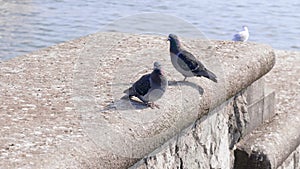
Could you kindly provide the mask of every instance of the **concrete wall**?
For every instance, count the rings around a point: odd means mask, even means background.
[[[299,169],[300,167],[300,146],[298,146],[296,150],[292,152],[289,156],[282,164],[282,165],[279,166],[278,169]]]
[[[263,76],[270,71],[275,62],[274,52],[270,46],[252,43],[239,43],[220,41],[210,41],[182,39],[184,45],[211,70],[217,74],[219,82],[215,83],[203,78],[189,78],[187,82],[180,82],[183,78],[171,65],[166,37],[149,35],[138,35],[118,33],[98,33],[92,35],[61,44],[0,63],[1,93],[0,117],[1,123],[0,165],[6,168],[126,168],[132,166],[140,168],[163,167],[194,168],[192,167],[230,168],[236,164],[234,154],[238,144],[252,134],[263,121],[270,120],[274,112],[274,93],[265,90]],[[167,92],[162,99],[157,102],[162,109],[148,109],[137,103],[121,100],[123,90],[130,86],[132,82],[142,75],[150,71],[154,61],[160,61],[164,66],[170,85]]]
[[[206,115],[196,121],[182,132],[148,155],[139,162],[130,168],[146,169],[147,168],[181,168],[185,169],[192,168],[198,168],[205,169],[209,168],[218,169],[216,168],[229,169],[234,167],[234,145],[244,136],[263,123],[260,118],[254,118],[258,113],[267,115],[274,114],[274,91],[265,95],[264,88],[264,80],[260,79],[235,96],[224,103]],[[272,100],[272,104],[265,105],[266,100]]]

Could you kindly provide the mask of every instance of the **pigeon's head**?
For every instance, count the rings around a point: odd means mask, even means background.
[[[168,39],[170,41],[174,40],[178,40],[178,37],[174,34],[169,34]]]
[[[161,64],[158,62],[154,62],[153,66],[154,64],[154,68],[152,69],[161,69]]]
[[[162,65],[158,62],[154,62],[153,67],[154,65],[153,70],[154,72],[159,75],[163,75]]]
[[[177,54],[179,51],[180,47],[180,43],[177,36],[174,34],[169,34],[168,39],[169,42],[170,40],[170,52],[175,53],[173,54]]]

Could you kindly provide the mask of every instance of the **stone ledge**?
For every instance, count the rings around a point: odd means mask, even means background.
[[[190,126],[148,155],[131,167],[132,169],[161,168],[200,168],[198,169],[217,168],[228,169],[233,168],[234,164],[233,148],[237,141],[246,135],[246,133],[256,128],[261,126],[263,122],[261,120],[251,119],[248,116],[256,111],[260,113],[261,117],[265,114],[274,117],[274,92],[266,92],[264,96],[258,97],[254,95],[261,94],[253,91],[264,91],[263,78],[261,78],[242,91],[213,110],[206,116],[204,116],[196,121]],[[250,100],[246,101],[246,98],[253,98],[256,97],[260,99]],[[267,103],[270,103],[267,108]]]
[[[289,156],[282,164],[283,165],[279,165],[281,166],[276,169],[299,169],[300,167],[300,144],[297,149],[291,154]]]
[[[235,151],[235,169],[264,169],[266,168],[275,169],[281,165],[288,157],[300,144],[300,135],[299,131],[300,127],[300,118],[299,113],[292,113],[288,114],[280,114],[275,117],[271,122],[266,124],[254,131],[248,135],[237,144],[237,148]]]
[[[1,63],[0,73],[2,93],[1,98],[1,115],[2,127],[1,131],[3,146],[4,160],[1,160],[0,165],[11,167],[41,167],[80,168],[84,167],[93,168],[122,168],[130,166],[139,159],[149,153],[199,118],[227,100],[265,74],[272,68],[275,62],[274,52],[270,46],[251,43],[239,43],[219,41],[208,42],[201,40],[193,40],[183,39],[184,44],[188,44],[188,49],[204,62],[219,78],[219,83],[215,84],[203,78],[190,78],[186,83],[176,83],[168,88],[168,91],[159,102],[161,109],[145,109],[134,104],[128,104],[119,100],[124,89],[133,81],[146,72],[150,71],[153,61],[160,61],[164,66],[170,81],[182,80],[182,76],[176,72],[170,63],[168,45],[165,41],[166,37],[146,35],[138,35],[115,33],[98,33],[89,36],[41,50],[25,56],[12,59]],[[211,43],[211,47],[207,48],[207,43]],[[32,155],[35,153],[41,154],[38,156]]]
[[[198,169],[216,168],[229,169],[232,164],[232,154],[229,148],[229,143],[233,139],[229,137],[228,130],[229,117],[233,112],[233,105],[234,99],[230,99],[200,119],[197,120],[191,125],[185,129],[179,134],[169,140],[157,149],[132,166],[130,169],[140,169],[155,168],[159,169],[164,168],[168,168],[172,169],[179,168],[200,168]]]
[[[229,127],[229,132],[231,140],[230,149],[234,149],[235,144],[244,137],[252,131],[259,127],[264,123],[271,119],[275,114],[275,92],[272,90],[268,90],[264,89],[264,78],[261,78],[253,83],[245,89],[239,93],[234,96],[233,99],[234,100],[233,105],[234,111],[231,112],[229,122],[228,121]],[[248,99],[250,98],[258,98],[256,99]]]

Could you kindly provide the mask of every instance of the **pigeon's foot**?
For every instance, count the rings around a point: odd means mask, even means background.
[[[185,81],[186,81],[187,77],[186,77],[182,80]]]
[[[148,102],[150,103],[146,103],[147,106],[153,109],[156,107],[156,108],[160,109],[160,106],[158,105],[153,102]]]

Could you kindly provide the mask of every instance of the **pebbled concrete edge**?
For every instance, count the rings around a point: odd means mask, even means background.
[[[235,151],[235,163],[234,168],[237,169],[254,169],[276,168],[280,166],[288,157],[300,144],[300,132],[299,134],[300,126],[300,113],[292,113],[290,114],[279,114],[269,123],[264,124],[262,127],[254,131],[248,135],[241,141],[237,144],[237,148]]]
[[[165,113],[164,121],[157,125],[148,124],[151,127],[143,129],[138,125],[133,125],[119,118],[114,111],[110,110],[101,114],[101,121],[91,121],[95,124],[104,124],[100,122],[107,122],[107,126],[117,130],[120,135],[119,138],[134,138],[132,139],[127,139],[129,145],[125,146],[121,140],[116,147],[125,151],[132,147],[136,148],[134,153],[130,154],[124,158],[118,154],[111,154],[105,149],[107,145],[100,141],[98,146],[94,146],[91,140],[85,132],[79,132],[83,138],[73,139],[67,139],[61,143],[60,150],[57,154],[53,154],[52,162],[65,168],[67,165],[78,167],[77,163],[87,163],[87,167],[94,168],[96,166],[100,168],[120,168],[128,166],[136,160],[135,156],[139,156],[150,152],[157,147],[196,120],[198,117],[190,115],[196,114],[201,117],[208,113],[209,109],[213,109],[221,104],[226,100],[245,88],[271,70],[275,62],[274,52],[271,46],[252,43],[240,43],[220,41],[214,41],[213,45],[215,49],[214,58],[220,59],[223,72],[219,73],[221,77],[219,85],[213,85],[205,80],[193,78],[191,81],[205,89],[201,102],[191,100],[188,94],[189,102],[185,103],[184,108],[191,108],[181,112],[171,108],[179,109],[176,101],[173,107],[169,106],[165,106],[165,112],[159,111],[158,115]],[[67,77],[63,83],[67,89],[80,89],[77,95],[82,96],[82,90],[84,95],[89,95],[94,90],[100,93],[98,100],[102,104],[110,102],[110,86],[105,85],[101,86],[99,81],[91,81],[90,76],[77,76],[83,81],[75,81],[77,85],[72,84],[74,77],[78,73],[76,67],[83,65],[89,68],[86,73],[92,72],[96,70],[95,76],[102,82],[107,82],[111,83],[112,70],[115,70],[108,63],[122,62],[138,69],[143,67],[137,62],[132,60],[139,59],[132,56],[133,51],[137,51],[142,52],[143,47],[156,50],[168,57],[168,48],[164,41],[165,37],[157,36],[149,36],[115,33],[97,33],[83,38],[38,51],[25,57],[16,58],[2,64],[2,68],[3,74],[9,74],[11,78],[15,79],[15,83],[24,88],[30,81],[31,86],[39,85],[44,88],[48,88],[52,85],[62,84],[53,79],[60,80],[62,72]],[[171,129],[161,134],[160,136],[149,141],[145,141],[139,138],[147,138],[159,131],[158,127],[162,129],[166,128],[164,124],[172,119],[176,119],[176,116],[182,117],[176,125]],[[57,104],[53,105],[54,108],[61,111],[60,117],[66,114],[65,110],[60,108],[66,105],[61,100],[73,101],[72,94],[72,90],[68,90],[65,95],[57,98]],[[77,122],[73,127],[81,129],[81,116],[77,118],[78,109],[72,110],[68,114],[72,115],[70,122]],[[204,43],[200,40],[190,41],[186,40],[187,44],[191,46],[192,53],[196,53],[195,49]],[[20,97],[26,98],[28,93],[32,93],[34,89],[30,88],[20,90]],[[161,100],[172,100],[172,95],[178,95],[178,90],[175,86],[170,92],[169,97],[165,97]],[[151,65],[154,59],[161,59],[160,56],[153,56],[146,60],[143,57],[144,65]],[[50,106],[37,104],[43,114],[47,116],[48,112],[43,110]],[[139,111],[139,114],[150,114],[154,116],[154,111],[147,109]],[[114,133],[108,132],[108,134],[99,139],[116,138]],[[87,113],[84,112],[79,115],[90,115],[94,117],[97,115],[93,109]],[[17,67],[14,65],[19,65],[20,72],[16,73],[11,73],[9,69]],[[218,95],[219,88],[225,86],[225,95]],[[42,157],[33,157],[38,161],[35,165],[42,165]],[[8,85],[8,90],[13,96],[18,90],[11,90]],[[66,145],[72,147],[78,147],[78,151],[71,149],[67,149]],[[90,108],[84,101],[77,101],[84,106]],[[21,77],[28,77],[28,80],[20,82]],[[37,114],[40,110],[33,110],[31,114]],[[50,129],[53,124],[44,122]],[[43,77],[43,83],[41,83],[37,77]],[[112,46],[114,50],[107,51],[107,48]],[[46,160],[44,166],[48,166],[50,162]],[[164,65],[168,66],[169,61],[165,60]],[[71,153],[75,160],[68,158]],[[99,53],[104,53],[101,57],[97,56]],[[192,93],[196,97],[200,96],[196,93]],[[97,160],[90,160],[95,158],[99,161],[92,163]],[[176,80],[183,76],[175,77]],[[182,86],[189,90],[188,86]],[[145,40],[150,43],[144,44]],[[48,94],[53,91],[49,89]],[[61,121],[57,120],[56,123],[60,123]],[[49,148],[56,149],[55,146]],[[65,162],[70,160],[70,164]],[[129,128],[134,130],[125,130]],[[96,82],[97,86],[93,87]],[[116,63],[115,67],[119,67]],[[66,133],[66,137],[70,135]]]

